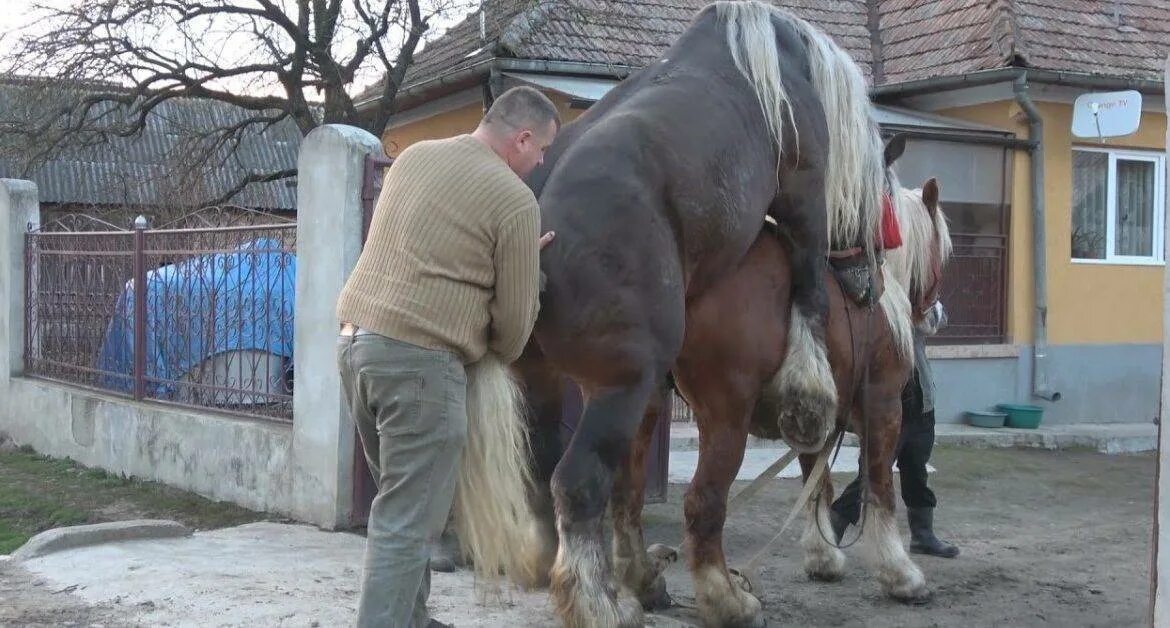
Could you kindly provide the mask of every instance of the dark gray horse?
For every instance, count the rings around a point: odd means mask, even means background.
[[[855,247],[872,258],[884,176],[881,143],[859,69],[827,36],[783,10],[758,2],[720,2],[701,10],[687,30],[661,58],[624,81],[563,131],[530,183],[540,200],[544,230],[556,230],[558,240],[541,254],[547,281],[533,342],[519,365],[534,415],[537,490],[531,499],[539,521],[531,561],[535,584],[550,580],[559,615],[570,626],[639,625],[642,607],[612,578],[600,527],[613,486],[639,481],[624,470],[635,435],[647,427],[684,340],[686,302],[710,290],[733,272],[760,233],[767,215],[776,220],[791,252],[792,308],[785,359],[770,383],[771,397],[782,400],[775,426],[790,445],[802,452],[820,451],[835,424],[838,399],[824,344],[826,253]],[[578,429],[562,456],[557,433],[561,373],[575,380],[587,399]],[[646,561],[639,539],[614,539],[620,563]],[[615,492],[614,515],[636,508],[618,499],[631,491]]]

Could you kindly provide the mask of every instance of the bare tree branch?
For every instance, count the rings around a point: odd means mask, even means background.
[[[92,146],[118,138],[132,138],[143,132],[155,117],[193,99],[223,103],[240,111],[191,131],[192,137],[177,143],[175,163],[191,170],[170,177],[191,182],[214,175],[213,168],[238,167],[244,174],[217,201],[226,201],[252,185],[295,176],[295,170],[251,171],[235,157],[241,147],[276,125],[293,123],[303,136],[324,123],[351,124],[381,135],[394,108],[393,102],[432,18],[475,5],[478,0],[89,0],[66,6],[43,7],[35,30],[22,32],[13,55],[0,66],[8,75],[36,77],[31,106],[0,110],[0,130],[21,139],[20,151],[29,167],[79,146]],[[372,71],[386,77],[381,102],[372,116],[359,116],[354,99],[357,76]]]
[[[273,182],[297,176],[297,169],[287,169],[285,170],[263,174],[250,174],[244,177],[231,189],[210,203],[213,205],[225,204],[249,185],[253,183],[260,183]]]

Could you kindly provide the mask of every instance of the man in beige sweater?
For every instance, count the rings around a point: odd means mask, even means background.
[[[499,96],[473,134],[414,144],[401,153],[386,175],[362,254],[339,298],[336,312],[342,324],[338,358],[344,393],[378,489],[369,518],[364,569],[357,621],[359,626],[412,627],[441,625],[428,616],[429,575],[428,562],[432,543],[444,527],[454,496],[457,470],[467,433],[465,366],[491,352],[507,363],[519,357],[529,338],[538,311],[539,251],[553,238],[551,233],[539,236],[539,209],[533,194],[521,179],[541,163],[561,124],[555,107],[540,91],[516,87]]]

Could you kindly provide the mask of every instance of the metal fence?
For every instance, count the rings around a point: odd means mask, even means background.
[[[946,268],[940,297],[947,310],[948,325],[931,339],[932,344],[975,343],[999,343],[1005,340],[1006,294],[1006,253],[1007,237],[1002,235],[983,235],[953,234],[952,239],[954,245],[953,254]]]
[[[141,400],[153,400],[287,421],[292,419],[292,365],[295,271],[295,224],[220,228],[89,232],[26,233],[26,293],[25,374],[88,387]]]

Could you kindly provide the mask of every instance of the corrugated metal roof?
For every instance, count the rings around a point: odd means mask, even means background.
[[[240,123],[256,113],[218,101],[182,98],[165,101],[149,113],[144,131],[129,137],[110,136],[91,146],[79,139],[68,144],[47,161],[25,174],[30,152],[10,133],[0,132],[0,178],[28,178],[37,183],[42,202],[96,205],[137,205],[150,206],[205,203],[223,195],[250,173],[263,174],[294,168],[302,137],[296,124],[287,119],[263,131],[253,125],[242,136],[233,155],[226,147],[199,152],[197,138],[207,131]],[[296,210],[295,179],[251,184],[231,200],[233,204],[262,209]],[[37,92],[25,84],[0,84],[0,118],[11,120]],[[184,178],[182,172],[193,173]]]

